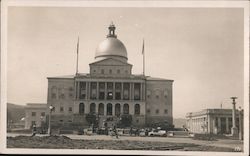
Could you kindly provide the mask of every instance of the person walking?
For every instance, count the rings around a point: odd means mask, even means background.
[[[32,128],[32,137],[36,135],[36,130],[37,132],[36,125],[37,124],[34,124]]]
[[[118,139],[118,135],[117,130],[115,125],[114,128],[114,132],[117,139]]]

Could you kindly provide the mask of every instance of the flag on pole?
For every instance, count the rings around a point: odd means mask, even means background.
[[[145,58],[144,45],[144,38],[143,40],[142,50],[143,60],[143,75],[145,75]]]
[[[78,61],[79,47],[79,37],[78,35],[77,48],[77,56],[76,69],[76,74],[78,74]]]
[[[142,50],[142,54],[144,54],[144,40],[143,38],[143,43]]]
[[[79,37],[78,35],[77,47],[77,53],[78,55],[79,47]]]

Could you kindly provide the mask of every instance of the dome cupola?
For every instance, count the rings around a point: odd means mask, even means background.
[[[115,34],[115,30],[116,28],[114,24],[112,22],[108,28],[109,30],[109,34],[108,34],[106,39],[99,44],[96,50],[95,57],[95,59],[100,60],[108,58],[114,58],[124,62],[127,62],[127,52],[126,48],[122,42],[118,39],[117,40],[117,35]]]

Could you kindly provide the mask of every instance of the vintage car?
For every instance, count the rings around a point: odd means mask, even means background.
[[[155,129],[153,130],[148,133],[148,136],[167,136],[167,134],[165,130]]]
[[[93,130],[90,128],[86,128],[88,129],[84,129],[84,134],[88,135],[92,135],[93,134]]]

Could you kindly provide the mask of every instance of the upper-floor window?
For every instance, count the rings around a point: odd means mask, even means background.
[[[151,112],[150,109],[147,109],[147,113],[150,113]]]
[[[118,74],[120,74],[120,70],[118,68],[117,73]]]
[[[36,112],[32,112],[32,116],[36,116]]]
[[[51,96],[52,99],[56,99],[56,93],[52,93]]]
[[[69,107],[68,110],[70,112],[72,112],[72,107]]]
[[[112,74],[112,70],[110,68],[109,73],[110,74]]]
[[[163,93],[165,98],[167,98],[168,94],[167,90],[165,90],[164,93]]]
[[[158,114],[159,114],[159,109],[156,109],[155,113]]]
[[[104,74],[104,69],[101,69],[101,74]]]
[[[125,70],[125,73],[128,74],[128,70]]]
[[[147,90],[147,98],[150,98],[151,92],[150,90]]]
[[[45,112],[41,112],[41,116],[45,116]]]
[[[60,107],[60,112],[63,112],[64,110],[64,108],[62,107]]]
[[[160,97],[161,91],[160,90],[156,90],[155,93],[155,97],[158,99]]]
[[[166,108],[164,111],[165,114],[168,114],[168,110]]]

